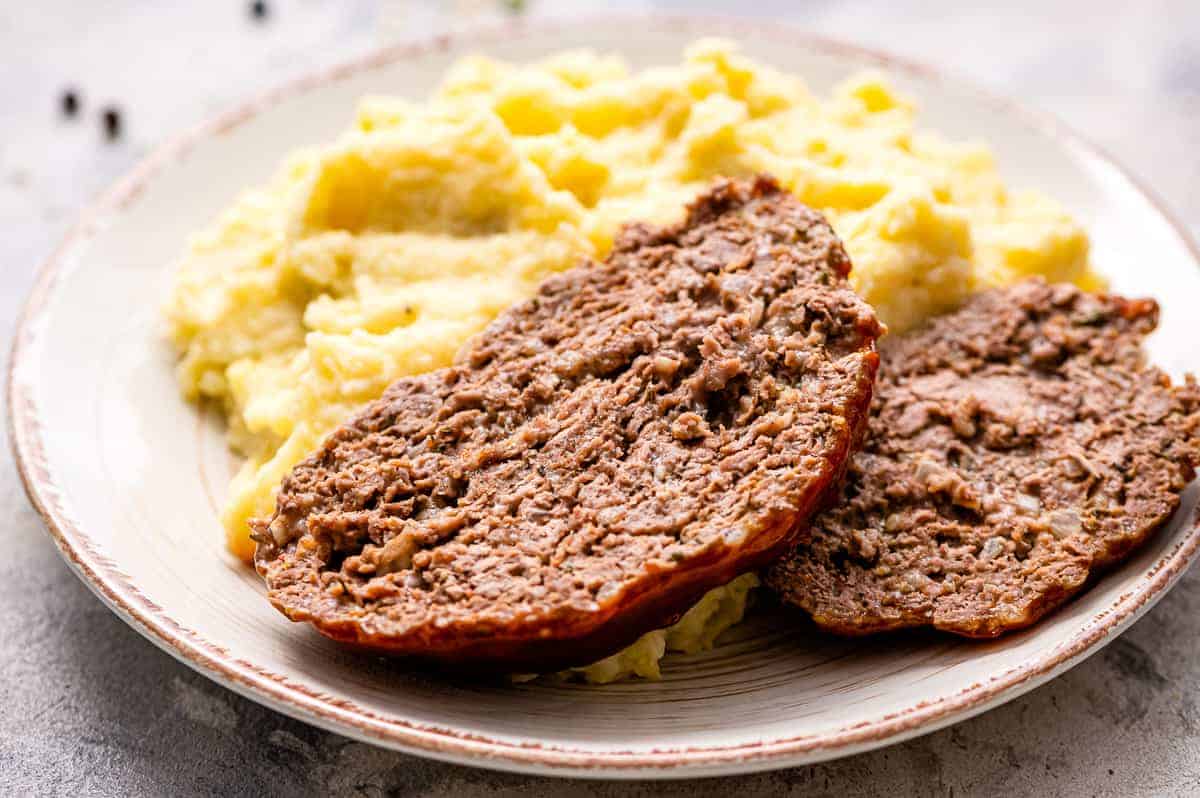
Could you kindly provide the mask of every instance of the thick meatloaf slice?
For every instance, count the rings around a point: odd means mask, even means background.
[[[309,621],[331,638],[368,649],[485,667],[543,671],[595,661],[675,619],[707,590],[769,562],[801,537],[812,514],[825,504],[864,430],[878,357],[873,343],[882,330],[872,310],[848,285],[849,259],[825,220],[767,179],[750,183],[722,182],[694,202],[682,224],[661,229],[636,224],[625,228],[606,262],[586,264],[546,281],[536,297],[509,310],[466,345],[453,367],[400,381],[338,430],[282,482],[274,517],[255,522],[256,563],[275,606],[293,620]]]
[[[961,309],[880,346],[882,362],[866,444],[851,462],[839,504],[814,521],[812,539],[773,566],[767,581],[784,599],[807,610],[819,625],[837,633],[859,634],[926,625],[970,637],[990,637],[1031,624],[1080,589],[1089,575],[1122,559],[1172,515],[1200,457],[1200,391],[1191,377],[1174,388],[1164,373],[1144,363],[1141,341],[1157,324],[1155,302],[1084,293],[1072,287],[1033,281],[976,295]]]

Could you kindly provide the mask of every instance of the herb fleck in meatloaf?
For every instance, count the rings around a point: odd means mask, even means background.
[[[859,634],[925,625],[971,637],[988,637],[1031,624],[1080,589],[1091,572],[1118,562],[1172,515],[1200,457],[1200,390],[1191,378],[1174,388],[1164,373],[1144,363],[1141,341],[1157,324],[1155,302],[1083,293],[1072,287],[1034,281],[977,295],[958,311],[881,345],[882,366],[866,444],[852,460],[839,504],[814,521],[812,539],[773,567],[767,582],[788,601],[806,609],[821,626],[838,633]]]
[[[707,590],[767,563],[798,540],[813,513],[825,505],[864,429],[878,359],[873,346],[882,326],[845,280],[851,264],[828,223],[765,177],[751,183],[721,182],[692,205],[684,223],[663,230],[637,224],[626,227],[607,261],[582,266],[547,281],[535,298],[506,312],[461,351],[456,366],[397,382],[284,479],[273,518],[254,522],[257,568],[267,581],[270,600],[291,619],[309,621],[333,639],[374,650],[514,670],[549,670],[593,661],[674,620]]]

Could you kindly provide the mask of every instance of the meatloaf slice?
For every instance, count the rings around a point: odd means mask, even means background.
[[[1033,281],[976,295],[961,309],[880,346],[882,362],[866,444],[853,459],[837,505],[814,521],[811,542],[794,550],[770,570],[768,582],[784,599],[807,610],[819,625],[837,633],[860,634],[927,625],[970,637],[988,637],[1031,624],[1080,589],[1089,575],[1122,559],[1173,514],[1200,458],[1200,391],[1191,377],[1178,386],[1144,361],[1141,341],[1157,324],[1157,306],[1153,301],[1087,294],[1069,286]]]
[[[669,624],[709,589],[766,564],[797,541],[841,474],[864,429],[877,362],[873,343],[882,330],[872,310],[848,285],[849,259],[825,220],[764,177],[752,183],[721,182],[690,205],[685,222],[663,229],[637,224],[625,228],[608,260],[581,266],[546,281],[536,297],[509,310],[463,348],[454,366],[398,382],[333,434],[283,481],[273,517],[255,522],[256,562],[274,605],[293,620],[311,622],[326,636],[367,649],[485,667],[543,671],[587,663],[616,651],[651,629]]]

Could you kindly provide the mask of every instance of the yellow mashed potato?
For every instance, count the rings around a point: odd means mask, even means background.
[[[568,678],[577,676],[590,683],[596,684],[607,683],[635,676],[651,679],[661,678],[659,663],[667,651],[686,653],[695,653],[711,649],[720,635],[743,619],[752,590],[760,584],[758,577],[751,572],[740,576],[723,586],[709,591],[673,625],[667,628],[646,633],[631,645],[611,656],[585,667],[572,669],[565,674]]]
[[[604,257],[619,226],[627,220],[671,221],[715,177],[769,173],[829,218],[854,260],[852,281],[895,332],[955,305],[971,291],[1035,274],[1097,288],[1084,231],[1050,198],[1006,189],[986,144],[952,141],[916,127],[916,109],[876,73],[853,77],[824,98],[812,95],[801,80],[739,55],[729,43],[702,40],[689,49],[680,65],[633,71],[619,58],[574,51],[523,67],[474,56],[458,63],[426,103],[383,97],[365,99],[351,128],[329,146],[293,154],[269,184],[247,192],[188,246],[166,309],[172,339],[181,353],[178,376],[188,398],[216,400],[227,414],[231,446],[246,457],[222,516],[231,551],[249,559],[248,519],[272,512],[274,492],[282,477],[339,422],[397,378],[447,365],[463,342],[509,305],[531,295],[544,278],[587,257]],[[619,662],[599,663],[610,671],[652,673],[670,632]]]

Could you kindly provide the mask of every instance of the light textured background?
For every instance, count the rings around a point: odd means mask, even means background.
[[[888,749],[817,766],[733,779],[638,785],[525,778],[439,764],[380,750],[307,727],[227,692],[158,651],[110,613],[65,568],[24,496],[11,460],[0,457],[0,794],[288,795],[309,792],[360,795],[743,795],[1157,795],[1200,795],[1200,574],[1190,573],[1160,605],[1102,653],[1022,699],[953,728]],[[463,15],[489,16],[487,0],[379,4],[362,0],[268,0],[271,16],[262,25],[250,22],[247,2],[6,2],[0,10],[0,335],[6,342],[34,273],[86,202],[165,138],[261,88],[389,40],[459,24]],[[1195,230],[1200,209],[1200,1],[1121,3],[1102,0],[1006,2],[1002,10],[974,8],[961,0],[900,4],[884,0],[792,2],[733,3],[743,13],[774,17],[937,64],[1058,114],[1107,148],[1158,190]],[[126,135],[110,144],[101,135],[97,111],[108,101],[121,105]],[[67,84],[79,87],[86,102],[80,119],[66,122],[57,113],[57,95]],[[531,0],[528,15],[570,15],[584,4]],[[677,10],[696,4],[662,2],[655,6]],[[622,1],[608,7],[643,8],[647,3]]]

